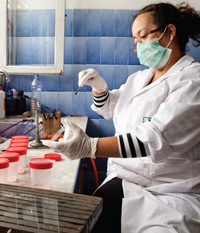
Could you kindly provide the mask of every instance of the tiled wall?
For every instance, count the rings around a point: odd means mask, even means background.
[[[88,132],[89,136],[109,136],[114,134],[114,129],[112,121],[105,120],[91,110],[92,99],[91,88],[86,86],[82,87],[76,97],[74,94],[78,87],[78,73],[83,70],[91,67],[97,70],[106,81],[110,90],[117,88],[126,81],[127,77],[134,72],[145,68],[140,65],[136,55],[131,49],[132,37],[131,29],[133,17],[136,11],[132,10],[93,10],[75,9],[73,10],[66,10],[65,39],[65,55],[64,76],[40,76],[43,84],[42,103],[51,108],[62,111],[63,115],[67,115],[78,114],[89,117]],[[17,12],[17,47],[18,55],[16,59],[19,64],[24,64],[31,63],[38,64],[41,62],[51,63],[51,56],[47,57],[42,57],[37,54],[45,54],[46,44],[53,45],[54,25],[54,19],[55,15],[53,10],[35,10],[31,11],[25,10],[21,10]],[[8,88],[23,89],[29,96],[31,89],[31,83],[33,76],[19,75],[21,76],[12,76]],[[200,62],[200,50],[192,48],[192,55]],[[27,109],[31,108],[27,100]],[[45,53],[38,53],[42,50]],[[33,45],[37,45],[35,50]]]

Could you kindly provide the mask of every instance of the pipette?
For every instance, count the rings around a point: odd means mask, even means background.
[[[81,84],[75,93],[76,96],[82,86],[84,85],[82,84]]]

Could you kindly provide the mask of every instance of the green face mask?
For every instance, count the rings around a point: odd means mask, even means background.
[[[148,68],[156,69],[163,68],[161,67],[165,66],[170,56],[172,50],[167,47],[170,45],[171,41],[169,43],[166,48],[165,48],[161,46],[160,47],[159,40],[162,36],[165,33],[163,33],[160,38],[156,38],[142,43],[137,43],[137,57],[138,57],[141,64],[150,67]]]

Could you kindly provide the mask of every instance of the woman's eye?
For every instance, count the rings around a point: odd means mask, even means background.
[[[147,36],[147,34],[146,34],[142,36],[141,35],[141,39],[145,39]]]

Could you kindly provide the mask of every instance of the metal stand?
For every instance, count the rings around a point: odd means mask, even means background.
[[[30,144],[30,146],[35,147],[39,147],[43,146],[43,144],[40,139],[39,132],[39,110],[35,110],[36,124],[36,140]]]

